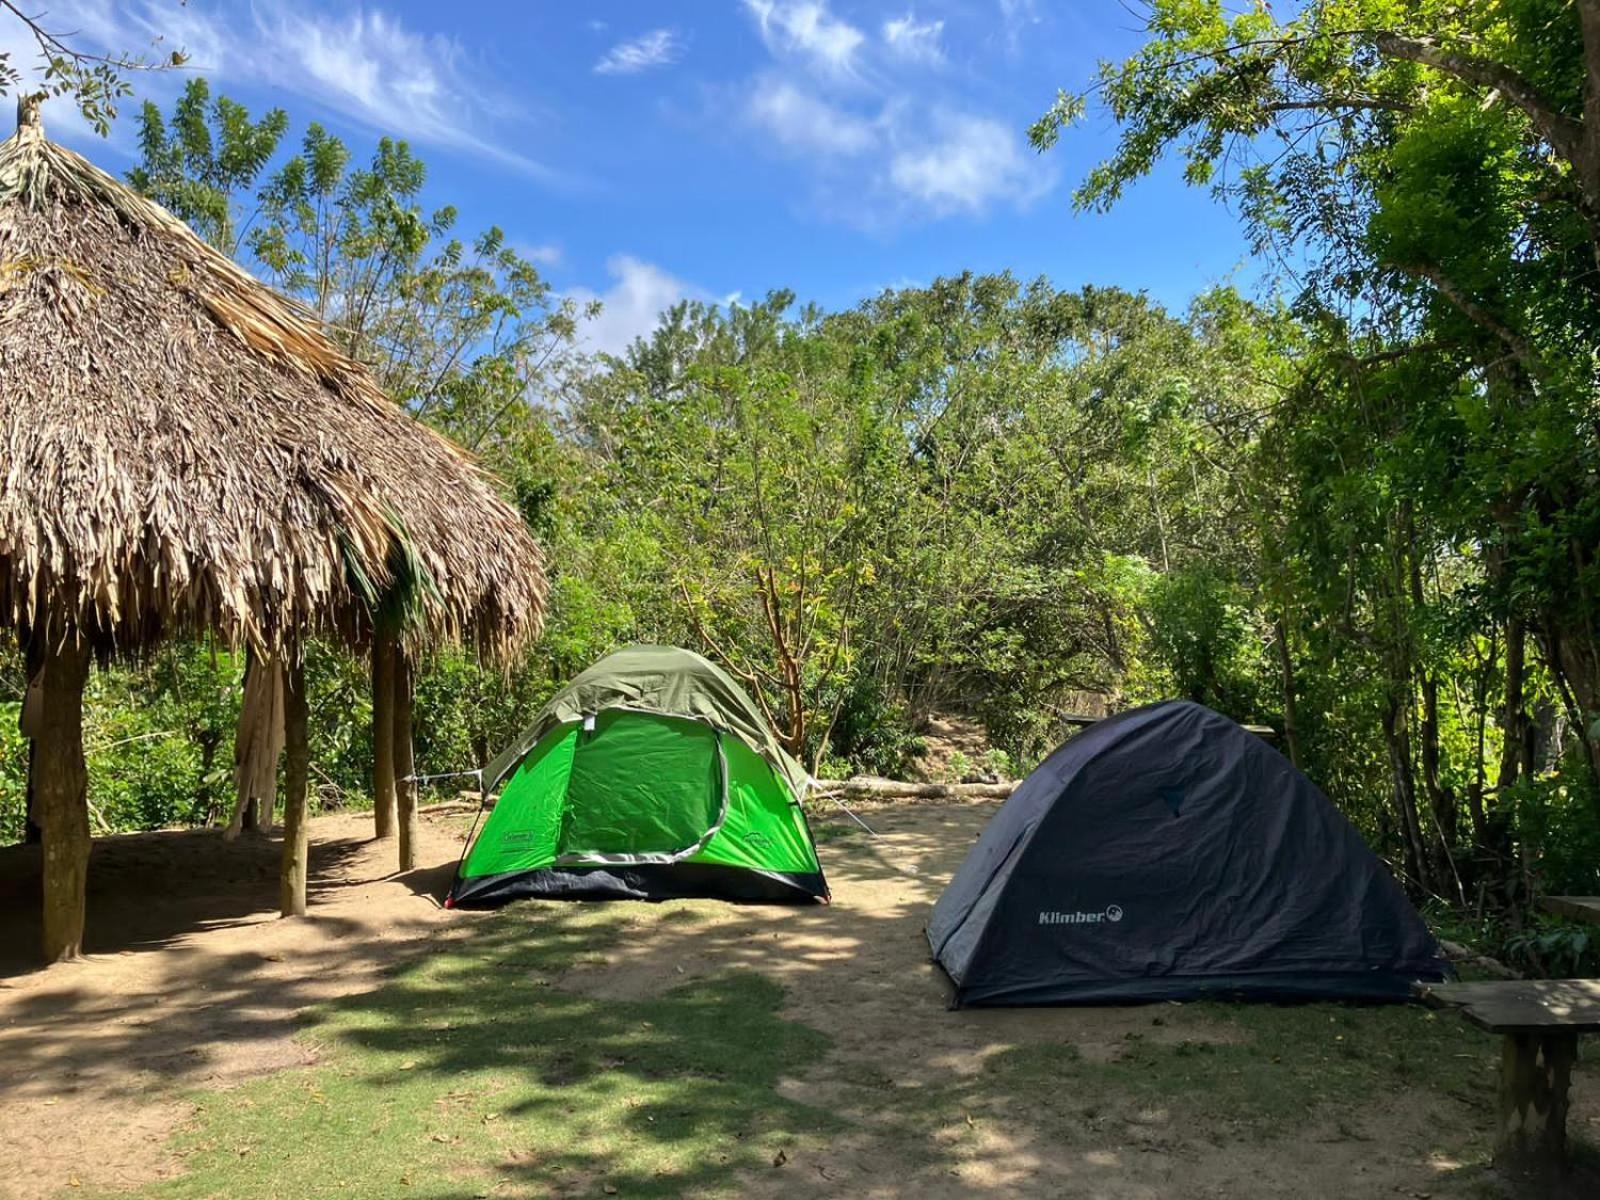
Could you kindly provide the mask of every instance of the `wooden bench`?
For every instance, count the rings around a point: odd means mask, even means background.
[[[1577,1041],[1579,1034],[1600,1032],[1600,980],[1528,980],[1414,985],[1416,994],[1430,1006],[1459,1008],[1468,1021],[1503,1038],[1499,1091],[1496,1163],[1518,1169],[1564,1167],[1568,1161],[1566,1128],[1571,1072],[1577,1057]]]

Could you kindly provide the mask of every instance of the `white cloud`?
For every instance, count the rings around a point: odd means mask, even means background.
[[[598,298],[603,308],[598,316],[580,326],[582,336],[589,351],[621,354],[638,338],[647,336],[657,327],[665,310],[684,300],[710,300],[710,295],[703,289],[679,279],[658,266],[627,254],[620,254],[608,259],[607,270],[613,282],[601,293],[582,288],[573,288],[569,295],[581,305]]]
[[[907,12],[904,16],[886,21],[882,29],[884,41],[891,55],[901,61],[937,65],[943,61],[944,54],[941,42],[944,24],[941,19],[919,24],[913,13]]]
[[[630,74],[676,62],[682,55],[682,44],[676,32],[669,28],[660,28],[614,46],[594,65],[594,72],[601,74]]]
[[[550,267],[559,266],[564,260],[565,255],[562,247],[556,243],[539,243],[512,239],[508,247],[525,260],[538,266]]]
[[[961,94],[962,79],[928,69],[945,63],[945,19],[929,19],[908,6],[885,13],[873,38],[830,11],[825,0],[742,0],[758,26],[773,62],[744,81],[732,103],[743,112],[746,126],[762,138],[764,147],[796,161],[807,174],[808,203],[824,217],[878,231],[929,218],[981,215],[1000,205],[1028,206],[1055,185],[1055,166],[1028,153],[1021,135],[1027,120],[986,111]],[[1013,27],[1037,18],[1034,0],[1002,0],[1004,22]]]
[[[747,112],[750,119],[789,151],[825,155],[854,155],[866,152],[876,144],[877,134],[871,123],[843,110],[781,78],[766,77],[758,82],[749,100]]]
[[[894,190],[914,200],[934,214],[980,213],[997,202],[1008,201],[1021,207],[1040,197],[1054,182],[1052,174],[1043,167],[1039,159],[1024,152],[1018,131],[1003,121],[959,113],[937,113],[931,128],[892,154],[887,177]]]
[[[860,29],[830,14],[825,0],[745,0],[746,6],[756,19],[764,41],[774,53],[800,55],[832,74],[847,73],[853,69],[855,56],[867,38]]]
[[[498,160],[536,177],[555,180],[556,172],[478,131],[488,116],[505,116],[505,107],[457,41],[444,35],[415,33],[380,9],[358,9],[341,18],[279,2],[267,10],[255,9],[255,45],[242,71],[282,89],[308,93],[344,115],[377,129]]]
[[[997,0],[1007,47],[1011,53],[1016,53],[1020,46],[1023,34],[1029,26],[1040,24],[1042,20],[1039,11],[1038,0]]]
[[[496,160],[548,181],[560,180],[558,173],[508,146],[493,128],[517,113],[455,38],[417,32],[380,6],[352,6],[339,13],[307,0],[177,5],[168,0],[59,0],[51,6],[48,28],[73,32],[85,49],[111,54],[134,53],[158,60],[180,48],[189,56],[186,69],[139,76],[140,92],[160,102],[176,93],[195,71],[206,75],[220,86],[241,80],[314,100],[346,118],[387,133]],[[0,37],[14,23],[0,21]]]

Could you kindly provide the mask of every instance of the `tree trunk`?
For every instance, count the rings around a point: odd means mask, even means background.
[[[307,903],[309,836],[307,807],[310,757],[308,734],[309,709],[303,657],[293,652],[285,661],[284,709],[285,741],[285,782],[282,865],[280,881],[280,914],[285,917],[305,915]]]
[[[1558,688],[1572,733],[1577,739],[1594,784],[1589,790],[1595,806],[1595,817],[1600,820],[1600,747],[1591,731],[1591,724],[1597,720],[1586,712],[1562,663],[1560,651],[1561,639],[1559,633],[1548,631],[1542,644],[1547,666]]]
[[[1450,843],[1455,842],[1457,815],[1454,794],[1441,783],[1441,755],[1439,731],[1439,685],[1437,676],[1429,670],[1423,674],[1422,685],[1423,712],[1421,726],[1421,758],[1424,783],[1435,810],[1443,836]]]
[[[787,709],[786,720],[779,734],[779,741],[789,753],[798,759],[804,759],[807,736],[807,715],[804,703],[804,691],[801,668],[793,655],[782,617],[782,602],[778,594],[775,573],[772,569],[757,567],[758,592],[781,670],[781,681]]]
[[[1582,152],[1573,164],[1579,177],[1584,209],[1588,218],[1596,261],[1600,263],[1600,3],[1595,0],[1578,0],[1577,6],[1584,47],[1584,61],[1585,71]]]
[[[1600,724],[1600,647],[1592,630],[1557,627],[1551,622],[1550,637],[1553,643],[1552,664],[1574,704],[1576,731],[1596,785],[1590,789],[1596,805],[1596,816],[1600,819],[1600,745],[1594,735],[1595,726]]]
[[[1479,856],[1490,853],[1492,839],[1484,801],[1487,779],[1486,751],[1489,696],[1493,671],[1498,658],[1498,636],[1492,638],[1474,683],[1473,707],[1476,714],[1475,753],[1475,776],[1467,791],[1467,802],[1473,828],[1474,843]]]
[[[199,774],[201,781],[198,791],[199,810],[204,813],[204,824],[211,825],[220,816],[218,799],[211,781],[221,737],[215,732],[205,732],[196,739],[200,749],[200,767]]]
[[[1437,674],[1425,660],[1420,665],[1420,683],[1423,709],[1419,732],[1422,778],[1434,820],[1434,834],[1438,841],[1438,866],[1442,877],[1450,848],[1456,841],[1457,807],[1455,794],[1443,786],[1440,779],[1441,757],[1439,730],[1439,682]],[[1416,538],[1413,512],[1408,504],[1405,509],[1406,532],[1412,551],[1409,555],[1409,574],[1410,596],[1414,614],[1424,614],[1427,604],[1420,556],[1415,552]]]
[[[1384,715],[1384,735],[1391,762],[1395,810],[1400,819],[1405,845],[1406,868],[1416,885],[1429,892],[1434,891],[1426,845],[1421,831],[1416,801],[1409,733],[1405,707],[1391,698]]]
[[[372,724],[374,827],[377,838],[392,838],[396,832],[395,753],[394,726],[396,647],[392,634],[380,629],[375,633],[372,651]]]
[[[393,772],[399,836],[399,870],[408,872],[416,867],[417,808],[415,784],[411,777],[414,773],[414,761],[412,732],[413,666],[403,649],[398,649],[394,655],[393,690]]]
[[[1274,624],[1280,662],[1284,725],[1283,733],[1286,752],[1291,764],[1300,767],[1300,758],[1298,736],[1297,690],[1292,651],[1285,621],[1280,615]]]
[[[70,641],[45,649],[38,713],[29,717],[37,747],[35,787],[43,848],[43,955],[48,963],[77,958],[81,955],[86,913],[86,886],[90,841],[86,769],[82,739],[82,698],[90,664],[88,644]]]
[[[1524,688],[1526,631],[1523,620],[1514,617],[1507,621],[1506,632],[1504,703],[1502,713],[1502,746],[1497,788],[1503,804],[1505,792],[1517,782],[1524,758],[1525,728],[1527,721],[1524,709]]]

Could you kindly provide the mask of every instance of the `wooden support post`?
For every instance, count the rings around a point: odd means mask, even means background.
[[[1564,1168],[1567,1162],[1566,1128],[1571,1072],[1577,1056],[1577,1033],[1513,1034],[1504,1036],[1499,1091],[1499,1128],[1495,1156],[1497,1165],[1518,1170],[1547,1170]]]
[[[394,732],[395,673],[397,648],[392,634],[380,628],[374,635],[372,650],[372,723],[374,828],[376,838],[390,838],[396,835],[395,753]]]
[[[82,698],[92,656],[86,643],[68,639],[60,645],[47,645],[43,655],[42,685],[38,693],[38,712],[27,717],[37,750],[33,762],[38,821],[41,827],[43,858],[43,955],[49,963],[80,957],[85,924],[87,868],[91,845],[87,797],[87,776],[82,739]]]
[[[309,708],[303,655],[291,650],[284,660],[285,772],[282,867],[280,881],[280,914],[284,917],[305,915],[307,904],[309,834],[307,810],[310,756],[308,733]]]
[[[408,871],[416,868],[417,805],[415,785],[411,778],[414,772],[412,713],[414,678],[413,666],[404,650],[397,648],[394,658],[393,721],[393,774],[398,815],[399,851],[399,870]]]

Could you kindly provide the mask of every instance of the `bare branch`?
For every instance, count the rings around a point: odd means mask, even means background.
[[[1536,377],[1542,374],[1539,356],[1530,342],[1469,296],[1436,266],[1395,264],[1395,268],[1403,273],[1428,282],[1454,307],[1470,320],[1500,340],[1523,367]]]
[[[1474,55],[1443,49],[1434,38],[1408,36],[1390,31],[1378,31],[1373,34],[1373,44],[1385,56],[1419,63],[1444,72],[1466,82],[1497,90],[1524,112],[1558,153],[1577,168],[1584,160],[1584,131],[1582,122],[1562,112],[1540,94],[1532,84],[1516,71],[1500,63]]]

